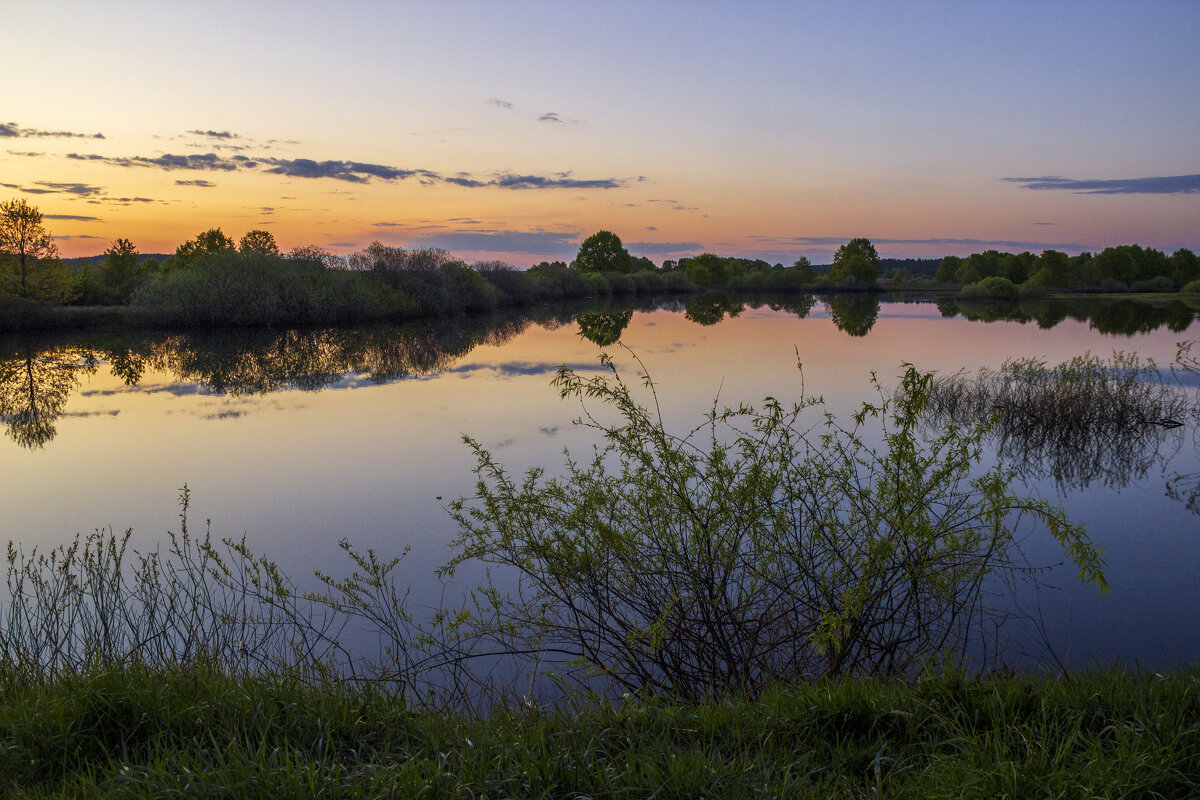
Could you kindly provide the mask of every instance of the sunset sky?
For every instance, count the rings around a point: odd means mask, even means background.
[[[271,230],[284,248],[313,244],[344,254],[376,241],[408,247],[440,246],[468,259],[499,258],[519,266],[573,255],[581,238],[601,228],[617,231],[633,253],[659,261],[706,250],[788,263],[803,254],[822,264],[849,237],[869,236],[884,256],[924,257],[984,250],[1094,250],[1119,243],[1200,250],[1200,13],[1199,2],[808,3],[792,2],[253,2],[66,2],[4,3],[0,66],[7,77],[0,101],[0,199],[23,197],[40,208],[64,255],[97,255],[116,237],[131,238],[142,252],[167,252],[204,229],[218,226],[235,238],[253,227]]]

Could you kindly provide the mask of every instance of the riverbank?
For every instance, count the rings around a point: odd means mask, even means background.
[[[405,706],[377,689],[307,684],[283,674],[233,677],[193,667],[165,673],[130,668],[32,682],[0,674],[0,775],[10,797],[581,797],[606,798],[683,797],[1188,797],[1200,793],[1200,668],[1165,675],[1109,671],[1054,678],[1010,674],[973,679],[954,674],[910,682],[856,679],[770,689],[756,699],[682,705],[627,698],[615,705],[588,698],[547,710],[527,701],[506,703],[487,714]]]

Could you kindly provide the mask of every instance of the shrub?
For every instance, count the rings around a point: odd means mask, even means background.
[[[1200,280],[1194,280],[1183,286],[1180,290],[1182,293],[1189,294],[1200,294]]]
[[[1176,291],[1176,284],[1172,279],[1166,276],[1161,275],[1153,278],[1135,283],[1132,289],[1137,292],[1148,293],[1170,293]]]
[[[606,423],[586,409],[582,423],[602,433],[604,444],[588,462],[567,458],[564,476],[548,479],[536,468],[517,480],[477,441],[466,439],[477,457],[477,495],[456,500],[450,507],[462,529],[451,566],[475,559],[516,572],[520,584],[511,593],[489,585],[476,625],[511,649],[581,663],[629,689],[687,697],[757,691],[769,683],[843,674],[906,674],[965,644],[987,609],[981,585],[988,576],[1021,570],[1012,550],[1016,520],[1025,513],[1044,523],[1080,568],[1082,577],[1103,584],[1101,554],[1059,509],[1044,501],[1013,494],[1003,468],[971,475],[981,457],[983,428],[952,426],[925,442],[916,433],[932,378],[908,367],[894,397],[881,390],[878,402],[865,404],[845,429],[808,398],[790,407],[768,398],[760,411],[749,406],[710,412],[704,425],[681,438],[668,432],[659,416],[637,400],[606,357],[611,375],[585,378],[564,367],[554,381],[564,398],[599,400],[620,418]]]
[[[990,276],[964,288],[960,293],[963,297],[971,299],[996,299],[1013,301],[1020,298],[1020,290],[1009,279],[998,276]]]

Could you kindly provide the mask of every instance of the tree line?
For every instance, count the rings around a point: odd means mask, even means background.
[[[270,231],[252,229],[236,241],[217,227],[204,231],[162,259],[143,257],[130,239],[116,238],[97,260],[70,265],[62,260],[37,208],[21,198],[0,203],[0,299],[9,327],[25,327],[23,320],[38,319],[36,309],[59,305],[126,307],[137,313],[119,318],[143,323],[217,326],[296,323],[345,323],[479,311],[551,300],[709,291],[778,292],[879,289],[885,262],[867,238],[855,238],[841,246],[824,272],[803,257],[788,265],[706,252],[656,265],[649,258],[632,256],[614,232],[602,230],[583,240],[573,261],[543,261],[523,271],[501,261],[466,262],[438,248],[405,249],[376,242],[343,258],[311,245],[282,252]],[[1200,262],[1190,250],[1179,250],[1169,257],[1157,250],[1130,245],[1072,257],[1059,252],[1009,254],[991,250],[964,258],[948,257],[940,262],[934,280],[943,284],[961,284],[982,295],[1018,296],[1018,287],[1094,288],[1103,291],[1200,289]],[[895,267],[889,279],[893,286],[913,278],[903,267]]]

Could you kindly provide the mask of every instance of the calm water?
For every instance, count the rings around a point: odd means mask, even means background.
[[[579,406],[562,401],[548,383],[560,365],[595,371],[599,347],[582,336],[572,314],[545,311],[535,318],[498,316],[410,326],[351,330],[0,339],[0,413],[6,422],[0,444],[0,538],[45,547],[98,527],[134,528],[137,546],[151,547],[178,524],[178,491],[186,483],[193,494],[193,523],[210,517],[214,535],[241,537],[298,576],[319,568],[338,573],[340,537],[387,552],[413,546],[405,565],[418,603],[462,595],[477,576],[463,571],[449,588],[438,585],[432,571],[447,560],[454,528],[444,505],[473,488],[472,459],[460,436],[478,438],[511,468],[561,465],[563,447],[582,453],[592,438],[572,423]],[[584,320],[595,339],[619,333],[656,379],[667,423],[680,433],[692,426],[717,397],[725,404],[799,396],[802,384],[842,417],[870,395],[869,375],[893,385],[905,362],[940,371],[999,366],[1009,356],[1034,356],[1054,364],[1079,354],[1130,351],[1169,365],[1179,342],[1200,336],[1193,311],[1178,304],[1156,307],[1114,303],[1027,309],[1022,320],[996,319],[998,313],[944,303],[798,302],[788,308],[748,307],[709,299],[687,308],[617,312]],[[1021,603],[1038,607],[1057,657],[1075,666],[1118,661],[1159,669],[1200,658],[1200,593],[1195,588],[1200,559],[1200,516],[1188,493],[1200,485],[1200,452],[1196,428],[1191,424],[1172,431],[1156,431],[1111,460],[1089,459],[1058,481],[1036,456],[1022,466],[1032,487],[1058,501],[1107,549],[1110,596],[1074,583],[1068,570],[1050,570],[1040,590],[1023,589]],[[1034,563],[1057,561],[1057,553],[1035,531],[1025,545]],[[1014,653],[1038,650],[1027,632],[1015,634]],[[618,364],[633,375],[630,356],[613,349]]]

